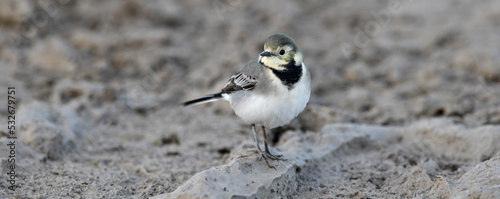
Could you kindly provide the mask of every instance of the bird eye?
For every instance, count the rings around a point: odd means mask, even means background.
[[[281,50],[280,50],[279,54],[282,55],[286,54],[285,53],[285,50],[283,49]]]

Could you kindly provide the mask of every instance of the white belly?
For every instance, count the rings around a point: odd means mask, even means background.
[[[260,124],[269,128],[273,128],[285,125],[295,118],[299,113],[303,111],[309,100],[310,94],[310,78],[306,69],[303,77],[290,91],[286,86],[281,85],[276,88],[274,94],[267,94],[267,95],[252,93],[252,91],[243,91],[232,93],[229,97],[229,101],[236,114],[246,122],[250,124]]]

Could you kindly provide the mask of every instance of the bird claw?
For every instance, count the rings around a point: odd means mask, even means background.
[[[287,159],[283,158],[283,155],[274,155],[270,153],[266,153],[262,154],[262,155],[267,157],[268,158],[272,160],[279,160],[284,161]]]
[[[262,152],[259,154],[261,154],[259,158],[259,160],[260,162],[263,158],[270,169],[271,168],[275,170],[276,170],[276,167],[275,167],[270,164],[268,159],[276,161],[277,160],[285,161],[287,159],[281,158],[284,156],[282,155],[274,155],[270,153],[266,152]]]
[[[269,157],[266,157],[265,153],[261,153],[261,157],[260,155],[259,160],[260,162],[263,158],[264,159],[268,167],[273,169],[276,170],[276,167],[275,167],[269,163],[268,158]]]

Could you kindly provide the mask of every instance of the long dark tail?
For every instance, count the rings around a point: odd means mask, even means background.
[[[187,106],[192,105],[205,103],[215,101],[220,99],[223,98],[223,94],[221,93],[215,93],[217,94],[213,94],[209,95],[199,98],[182,103],[183,106]]]

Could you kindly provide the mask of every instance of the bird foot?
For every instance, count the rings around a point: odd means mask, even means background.
[[[263,153],[260,155],[265,156],[270,159],[273,160],[279,160],[284,161],[287,159],[283,158],[283,155],[274,155],[269,152],[265,152],[267,153]]]
[[[276,167],[275,167],[269,163],[269,159],[272,160],[276,160],[274,161],[278,160],[285,161],[286,159],[281,155],[274,155],[268,152],[261,152],[260,155],[261,155],[259,159],[260,162],[263,158],[264,159],[269,168],[275,169],[276,171]]]

